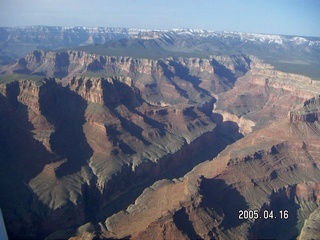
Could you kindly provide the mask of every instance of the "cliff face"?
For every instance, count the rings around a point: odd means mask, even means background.
[[[154,235],[165,232],[165,227],[162,223],[163,219],[174,224],[171,234],[185,234],[189,238],[220,239],[226,239],[276,238],[291,239],[297,237],[305,220],[310,218],[305,224],[302,237],[317,231],[316,224],[310,225],[316,214],[319,205],[318,192],[318,184],[320,176],[318,155],[320,151],[319,134],[313,130],[319,127],[319,123],[306,124],[300,123],[296,125],[289,123],[286,118],[270,126],[254,131],[227,148],[211,161],[204,162],[196,167],[183,178],[169,182],[158,182],[141,194],[130,207],[106,219],[107,230],[103,235],[107,237],[122,238],[130,233],[134,237],[150,236],[151,231]],[[255,219],[240,219],[240,211],[251,210],[257,209],[261,218]],[[129,224],[138,213],[144,221],[136,224]],[[263,214],[272,212],[274,218],[264,219]],[[283,210],[287,210],[288,218],[283,220]],[[308,231],[307,226],[312,226],[312,231]]]
[[[304,102],[303,106],[301,109],[293,110],[295,111],[290,111],[288,115],[289,115],[290,122],[294,123],[301,122],[308,122],[312,123],[316,121],[319,121],[320,117],[320,96],[318,96]]]
[[[309,217],[305,222],[303,227],[301,231],[301,236],[300,234],[299,239],[312,239],[312,238],[316,239],[319,235],[320,231],[318,230],[320,229],[319,222],[319,206],[315,211],[311,213]]]
[[[320,88],[319,82],[303,76],[285,73],[274,70],[271,66],[263,63],[257,59],[252,57],[251,67],[245,76],[239,78],[236,83],[233,89],[223,94],[217,96],[218,101],[215,105],[215,112],[222,114],[226,120],[231,120],[238,123],[242,132],[246,134],[250,132],[255,128],[268,125],[273,121],[290,117],[288,121],[294,121],[299,118],[307,118],[313,121],[317,118],[318,107],[315,103],[306,103],[312,99],[319,94]],[[294,110],[300,106],[303,108],[300,110]],[[306,106],[302,107],[304,100]]]

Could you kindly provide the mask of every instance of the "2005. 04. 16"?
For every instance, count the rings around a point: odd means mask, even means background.
[[[283,219],[285,220],[289,218],[289,211],[287,210],[281,210],[277,211],[271,210],[265,210],[261,212],[258,210],[239,210],[239,212],[238,216],[239,220],[247,220],[266,219]]]

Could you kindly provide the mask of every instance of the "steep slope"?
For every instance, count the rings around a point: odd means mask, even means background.
[[[305,222],[303,227],[301,231],[301,235],[300,235],[299,239],[315,239],[319,236],[320,232],[319,219],[319,207],[311,213],[309,217]]]
[[[250,64],[250,58],[241,55],[232,57],[225,62],[219,63],[220,56],[208,59],[196,58],[176,58],[170,57],[156,60],[146,59],[139,59],[128,57],[116,57],[97,55],[78,51],[54,52],[34,51],[19,60],[16,64],[8,66],[2,68],[2,72],[6,75],[13,74],[28,74],[38,76],[56,77],[61,78],[67,84],[74,76],[95,77],[106,77],[117,76],[126,77],[132,79],[132,83],[139,89],[145,100],[152,104],[181,103],[186,103],[190,101],[201,104],[211,101],[213,95],[231,88],[236,78],[243,75],[249,68]],[[223,67],[225,63],[230,64],[229,68]]]
[[[254,128],[258,129],[269,124],[273,121],[286,118],[289,114],[293,117],[295,110],[303,106],[303,102],[312,98],[319,93],[320,83],[309,78],[300,75],[284,73],[274,70],[272,66],[261,62],[260,60],[252,58],[251,69],[246,75],[238,79],[234,88],[224,94],[217,95],[218,101],[215,105],[215,112],[223,115],[225,120],[231,120],[238,123],[244,133],[251,132]],[[310,107],[314,106],[310,104]]]

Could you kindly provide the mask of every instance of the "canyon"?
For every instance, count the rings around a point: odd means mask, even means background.
[[[290,239],[294,238],[307,239],[316,236],[320,229],[316,221],[319,217],[320,151],[320,82],[304,75],[280,71],[256,56],[244,54],[219,54],[207,56],[164,56],[156,58],[99,54],[84,47],[76,49],[53,51],[33,49],[12,63],[0,67],[0,157],[1,163],[0,202],[8,233],[11,238],[78,239],[243,239],[270,238]],[[273,211],[277,218],[239,219],[240,210]],[[163,40],[162,32],[151,36],[149,31],[137,31],[130,41],[143,40]],[[288,219],[280,219],[279,211],[288,211]],[[198,35],[210,33],[197,32]]]

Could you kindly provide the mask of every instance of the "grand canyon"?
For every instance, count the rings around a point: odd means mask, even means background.
[[[0,204],[9,239],[273,239],[318,239],[320,231],[320,38],[182,29],[158,30],[111,28],[55,27],[36,26],[32,27],[0,28],[0,166]]]

